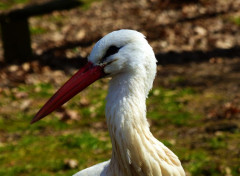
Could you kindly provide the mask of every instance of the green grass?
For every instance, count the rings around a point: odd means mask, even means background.
[[[4,1],[0,2],[0,10],[6,10],[11,8],[15,6],[13,5],[25,4],[29,2],[29,0],[2,0]]]
[[[4,10],[9,8],[9,5],[5,3],[1,2],[0,3],[0,10]]]
[[[32,0],[2,0],[4,1],[0,2],[0,10],[7,10],[14,7],[15,6],[21,4],[26,4],[32,1],[35,2]],[[92,3],[96,1],[101,1],[99,0],[82,0],[83,4],[81,7],[81,9],[86,10],[90,7]]]
[[[32,125],[29,124],[34,115],[59,86],[56,87],[49,83],[21,84],[13,88],[4,89],[0,96],[0,130],[1,134],[0,149],[0,175],[10,176],[17,175],[22,176],[33,175],[40,176],[44,175],[49,176],[58,175],[56,176],[71,175],[82,169],[103,161],[108,160],[111,156],[111,143],[106,129],[100,126],[94,127],[94,124],[105,123],[104,109],[107,90],[106,81],[104,80],[95,83],[64,105],[64,109],[76,111],[80,115],[80,120],[67,122],[61,121],[55,112],[38,122]],[[222,175],[226,174],[226,167],[229,167],[233,176],[239,175],[239,159],[236,152],[227,152],[229,147],[240,148],[238,141],[240,137],[238,132],[223,134],[213,134],[202,136],[201,132],[193,136],[186,134],[183,138],[179,133],[184,134],[181,130],[186,131],[203,126],[202,115],[190,112],[187,107],[196,99],[203,96],[191,88],[168,89],[160,87],[155,87],[151,92],[147,101],[149,119],[153,122],[151,129],[156,137],[177,154],[182,162],[184,169],[193,176],[216,175]],[[65,163],[65,159],[75,159],[79,165],[75,168],[69,168]],[[29,107],[24,110],[19,109],[25,99],[32,101]],[[28,93],[22,98],[18,98],[19,94]],[[86,102],[82,104],[80,100],[84,98]],[[228,160],[232,160],[232,165],[228,165]],[[158,132],[162,130],[162,134]]]
[[[226,148],[227,145],[226,140],[224,137],[218,136],[219,137],[214,137],[210,139],[209,140],[209,147],[212,149]]]
[[[215,176],[213,175],[217,175],[220,173],[216,173],[216,165],[213,161],[212,163],[211,160],[207,152],[200,150],[196,150],[198,151],[191,152],[188,154],[186,159],[190,161],[189,166],[189,170],[192,174],[193,175],[202,175],[202,176],[206,175],[210,175]]]
[[[235,16],[234,18],[233,16],[230,20],[235,24],[239,26],[240,26],[240,16]]]
[[[0,115],[0,130],[2,134],[6,135],[6,141],[0,142],[0,175],[12,176],[19,175],[52,175],[71,175],[80,170],[92,164],[106,160],[106,157],[110,159],[111,145],[107,132],[96,133],[90,132],[88,127],[91,121],[91,119],[86,118],[87,122],[84,121],[79,123],[68,124],[57,119],[54,113],[46,118],[33,125],[29,124],[33,116],[40,107],[53,93],[55,89],[50,83],[39,83],[32,85],[27,85],[21,84],[16,88],[5,91],[0,95],[1,103],[0,110],[5,109]],[[22,100],[16,97],[16,93],[28,92],[27,98],[33,101],[30,108],[25,112],[24,112],[17,108],[14,109],[15,104],[20,105]],[[68,168],[64,162],[65,159],[74,159],[78,161],[78,168]],[[72,102],[67,105],[67,108],[71,107],[77,108],[76,104],[80,96],[73,98]],[[12,111],[8,111],[5,107],[10,107]]]
[[[83,4],[84,5],[80,7],[81,9],[85,10],[89,9],[92,3],[98,1],[102,1],[100,0],[82,0]]]
[[[104,153],[108,150],[110,150],[109,146],[106,141],[100,141],[97,137],[90,133],[85,132],[81,134],[55,135],[48,135],[44,136],[38,135],[36,136],[32,134],[24,135],[18,138],[14,143],[10,143],[0,148],[0,152],[2,153],[0,163],[1,167],[0,172],[4,175],[28,175],[26,174],[39,175],[43,172],[44,174],[54,175],[54,173],[59,173],[59,175],[72,174],[78,170],[76,169],[67,170],[63,160],[68,158],[72,159],[76,159],[80,163],[85,163],[87,158],[91,157],[97,161],[102,161],[103,154],[95,155],[96,149],[99,149],[98,153]]]
[[[30,33],[33,35],[38,35],[42,34],[47,33],[47,30],[41,27],[32,27],[31,25],[30,29]]]
[[[187,106],[189,101],[195,97],[195,93],[193,89],[188,88],[176,90],[167,89],[161,88],[157,88],[152,91],[149,96],[148,104],[150,108],[149,111],[150,111],[148,115],[151,119],[167,121],[178,126],[184,125],[188,125],[191,121],[188,120],[190,119],[198,119],[200,115],[194,114],[193,114],[187,111],[186,106]]]
[[[100,121],[104,121],[104,103],[98,103],[103,101],[106,94],[106,90],[99,89],[100,85],[98,83],[82,93],[89,99],[91,105],[95,105],[94,116],[90,117],[92,113],[89,106],[83,107],[80,112],[78,102],[80,95],[73,98],[66,106],[66,108],[76,109],[84,117],[82,121],[78,123],[74,123],[69,125],[57,119],[54,113],[44,119],[33,125],[28,124],[36,112],[42,105],[54,92],[54,87],[48,83],[39,83],[32,85],[26,85],[22,84],[15,88],[6,90],[0,95],[1,103],[1,109],[4,109],[0,116],[0,131],[6,135],[6,142],[1,142],[0,149],[0,175],[18,175],[70,175],[81,169],[88,166],[87,163],[92,164],[103,161],[110,157],[111,149],[111,144],[107,132],[101,132],[100,134],[94,135],[89,131],[89,124]],[[14,106],[20,106],[22,99],[17,98],[17,93],[22,93],[24,92],[28,93],[26,98],[34,102],[28,110],[24,112]],[[63,161],[68,158],[75,159],[79,162],[79,167],[74,169],[67,169]],[[7,107],[12,109],[8,112]],[[97,138],[104,138],[104,139],[100,140]]]

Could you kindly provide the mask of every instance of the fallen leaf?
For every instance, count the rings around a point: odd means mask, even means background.
[[[74,169],[78,167],[78,161],[75,159],[64,159],[64,165],[66,169]]]
[[[24,111],[28,110],[32,102],[30,99],[29,99],[22,101],[20,106],[20,110]]]

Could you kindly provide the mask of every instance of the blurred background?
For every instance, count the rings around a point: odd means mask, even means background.
[[[57,3],[47,0],[0,0],[1,43],[0,48],[0,175],[9,176],[25,176],[29,175],[44,176],[59,176],[71,175],[82,169],[103,161],[108,160],[111,156],[111,144],[105,120],[104,111],[108,79],[103,79],[93,84],[62,107],[44,119],[31,126],[30,121],[39,109],[54,92],[85,62],[94,44],[103,36],[112,31],[120,29],[133,29],[143,33],[154,50],[158,61],[158,73],[152,90],[147,101],[149,123],[153,134],[179,157],[188,176],[240,176],[240,170],[240,36],[240,0],[137,0],[133,1],[123,0],[79,0],[68,0],[74,4],[69,5],[65,4],[67,0],[57,0]]]

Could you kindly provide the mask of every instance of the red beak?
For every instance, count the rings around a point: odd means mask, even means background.
[[[43,118],[49,114],[62,105],[74,96],[85,88],[89,86],[90,84],[103,77],[105,74],[103,70],[104,66],[95,66],[90,62],[89,62],[76,73],[58,90],[47,102],[39,111],[33,119],[32,118],[31,124],[32,124]]]

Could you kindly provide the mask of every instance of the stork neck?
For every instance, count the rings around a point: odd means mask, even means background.
[[[126,75],[122,74],[115,77],[110,81],[108,95],[107,94],[106,112],[107,122],[111,130],[112,129],[119,128],[122,130],[127,127],[131,125],[135,125],[139,122],[141,122],[142,127],[150,128],[146,119],[146,98],[147,94],[143,86],[143,79],[135,77],[131,75],[126,74]]]
[[[113,150],[111,162],[109,170],[116,176],[124,175],[127,176],[134,175],[138,175],[136,169],[140,169],[138,165],[139,163],[136,164],[136,160],[137,158],[141,160],[138,156],[139,152],[143,152],[137,147],[140,147],[142,142],[142,138],[151,138],[151,134],[149,130],[149,125],[146,118],[146,93],[143,86],[143,80],[134,76],[126,75],[121,74],[110,81],[109,92],[107,98],[106,110],[106,114],[109,131],[111,137]],[[136,141],[137,137],[139,139]]]
[[[114,77],[110,82],[109,91],[107,98],[106,113],[107,122],[112,143],[112,156],[108,171],[108,175],[121,176],[153,176],[168,175],[177,176],[183,175],[184,172],[178,159],[173,153],[153,136],[149,129],[149,125],[146,118],[146,90],[144,90],[144,81],[137,77],[122,74],[118,77]]]

